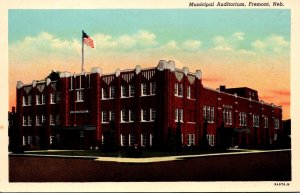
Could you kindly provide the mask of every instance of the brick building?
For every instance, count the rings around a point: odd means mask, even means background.
[[[118,69],[112,74],[102,74],[100,68],[92,68],[90,73],[71,74],[67,72],[60,73],[57,80],[46,79],[42,81],[34,81],[30,84],[23,84],[20,80],[17,84],[17,97],[18,141],[20,145],[33,144],[46,148],[54,144],[61,148],[71,148],[80,149],[101,145],[106,138],[105,133],[113,133],[114,143],[118,146],[130,146],[136,144],[142,147],[151,147],[155,145],[165,146],[167,142],[168,134],[179,127],[183,145],[189,145],[201,146],[201,142],[206,141],[211,146],[221,145],[225,141],[229,141],[230,145],[238,146],[261,145],[273,143],[279,139],[282,128],[282,108],[259,100],[257,91],[246,87],[240,88],[227,88],[223,86],[215,90],[203,86],[201,70],[194,73],[189,72],[188,68],[177,69],[174,62],[161,60],[157,67],[142,69],[137,65],[135,69],[122,71]]]

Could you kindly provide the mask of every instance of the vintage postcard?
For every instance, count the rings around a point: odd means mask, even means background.
[[[28,0],[28,1],[1,2],[1,25],[3,32],[1,39],[1,79],[2,83],[0,135],[2,172],[0,177],[1,185],[0,191],[119,191],[123,192],[144,191],[176,192],[197,191],[261,191],[299,191],[299,161],[298,122],[299,90],[298,86],[299,62],[296,57],[299,46],[299,3],[295,1],[222,1],[195,1],[177,0],[170,2],[138,1],[134,0],[121,3],[117,1],[81,1],[77,0],[57,2]]]

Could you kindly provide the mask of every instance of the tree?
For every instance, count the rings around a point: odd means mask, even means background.
[[[45,79],[50,78],[51,81],[55,81],[60,79],[60,75],[59,77],[60,72],[58,71],[56,71],[56,72],[52,70],[50,74],[46,77],[47,78]]]

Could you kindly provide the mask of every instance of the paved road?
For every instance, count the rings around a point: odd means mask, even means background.
[[[203,157],[186,158],[182,160],[148,163],[136,163],[97,161],[93,159],[71,158],[38,157],[26,156],[17,156],[11,155],[9,159],[9,178],[10,182],[94,182],[109,181],[114,182],[121,181],[125,182],[134,181],[287,181],[291,180],[291,151],[280,151],[278,152],[271,152],[231,155],[227,155]]]

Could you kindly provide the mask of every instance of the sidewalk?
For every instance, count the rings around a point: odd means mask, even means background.
[[[9,154],[12,155],[26,156],[47,157],[69,158],[72,158],[94,159],[94,161],[112,162],[129,163],[145,163],[162,162],[171,161],[182,160],[187,158],[191,158],[208,157],[213,156],[234,155],[244,154],[259,153],[271,152],[286,151],[290,151],[291,149],[266,150],[265,150],[261,150],[241,149],[233,149],[238,151],[240,152],[219,153],[192,155],[168,156],[162,157],[137,158],[133,158],[115,157],[110,157],[88,156],[77,156],[57,155],[53,155],[33,154],[29,154],[27,153],[34,152],[49,152],[70,151],[68,150],[50,150],[30,151],[26,151],[26,154]]]

